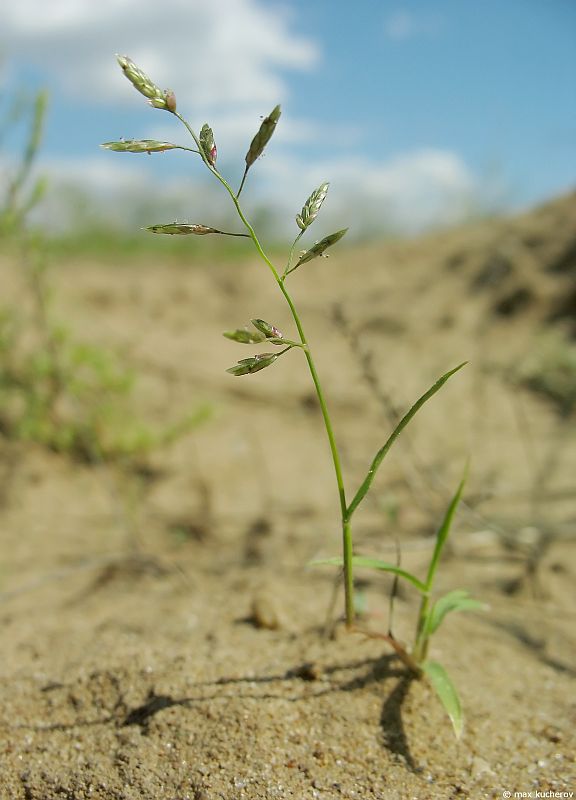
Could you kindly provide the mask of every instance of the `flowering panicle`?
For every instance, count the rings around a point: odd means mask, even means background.
[[[164,224],[158,224],[146,227],[145,230],[155,234],[180,235],[199,235],[216,234],[243,237],[248,237],[248,234],[240,233],[235,233],[225,232],[202,224],[182,223],[175,222]]]
[[[257,133],[254,137],[245,158],[246,164],[246,169],[250,168],[255,161],[259,158],[272,136],[276,127],[278,121],[281,115],[281,108],[278,104],[273,110],[263,121]]]
[[[328,181],[313,192],[307,200],[300,214],[296,215],[296,222],[301,231],[305,231],[312,223],[318,214],[327,194],[329,186]]]
[[[176,99],[174,93],[170,90],[162,90],[155,84],[144,71],[139,68],[129,57],[117,55],[117,60],[126,77],[141,94],[148,98],[149,102],[153,107],[169,111],[173,113],[176,111]]]
[[[346,228],[331,234],[315,244],[301,255],[293,270],[302,264],[313,259],[324,255],[325,250],[332,246],[346,234],[348,228]]]
[[[117,152],[145,153],[162,152],[174,149],[181,149],[181,147],[172,143],[154,140],[122,140],[103,143],[99,146]]]
[[[279,356],[278,354],[264,353],[252,357],[240,360],[236,365],[226,370],[229,373],[235,376],[240,376],[253,373],[261,370],[273,364]]]
[[[203,153],[210,166],[214,167],[216,162],[217,154],[217,150],[212,129],[210,128],[208,124],[204,124],[200,132],[199,141]]]

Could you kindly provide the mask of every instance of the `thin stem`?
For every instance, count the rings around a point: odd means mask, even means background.
[[[425,659],[428,648],[428,636],[425,636],[426,621],[428,616],[429,610],[430,598],[427,594],[422,596],[417,623],[415,639],[412,655],[413,659],[419,664]]]
[[[241,182],[240,186],[236,195],[236,198],[239,198],[245,183],[249,168],[249,166],[247,165],[244,172]]]
[[[176,146],[169,149],[179,149],[185,151],[190,152],[201,155],[200,151],[196,149],[183,146],[179,145]]]
[[[291,264],[295,247],[297,243],[303,235],[304,231],[305,230],[301,230],[295,239],[291,247],[286,267],[283,274],[283,280],[291,271]]]
[[[229,232],[217,230],[212,231],[218,234],[229,236],[238,237],[250,238],[249,234],[234,232]]]
[[[377,632],[368,630],[358,627],[353,627],[353,631],[361,634],[371,639],[376,639],[386,641],[394,650],[399,658],[410,671],[417,677],[421,677],[423,673],[419,663],[414,659],[413,654],[409,653],[400,642],[398,642],[392,634],[384,634]]]
[[[180,115],[178,111],[170,112],[179,119],[186,128],[196,144],[198,149],[198,152],[201,157],[203,161],[210,171],[217,175],[219,175],[208,159],[203,150],[200,141],[198,137],[185,118]]]
[[[354,603],[354,589],[352,564],[353,552],[353,545],[350,521],[345,520],[343,514],[342,529],[343,563],[344,586],[345,592],[345,611],[346,625],[349,629],[353,625],[355,616]]]
[[[263,249],[254,229],[246,217],[240,205],[238,198],[249,168],[246,168],[240,189],[236,195],[224,177],[210,163],[202,151],[198,138],[186,120],[177,112],[172,113],[184,124],[199,148],[201,157],[208,168],[224,187],[230,196],[238,214],[253,242],[257,251],[272,273],[289,307],[301,341],[320,407],[332,457],[339,497],[342,521],[343,554],[346,622],[348,628],[352,627],[354,618],[352,550],[352,537],[349,520],[341,462],[329,413],[321,384],[303,327],[293,301],[278,271]]]
[[[265,342],[266,341],[272,344],[278,345],[280,346],[284,344],[288,345],[292,347],[296,347],[304,349],[308,346],[301,343],[303,342],[298,342],[291,340],[283,338],[282,339],[274,337],[266,338]]]

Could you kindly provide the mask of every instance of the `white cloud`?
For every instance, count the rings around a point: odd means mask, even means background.
[[[388,15],[384,21],[384,34],[389,39],[397,41],[402,41],[418,37],[425,37],[436,36],[441,32],[442,26],[441,22],[438,17],[419,14],[415,14],[405,10],[397,10]]]
[[[176,90],[178,105],[197,129],[207,119],[215,130],[220,165],[240,161],[263,115],[288,97],[286,70],[310,70],[320,59],[319,46],[309,37],[295,32],[291,13],[282,4],[261,0],[104,0],[19,0],[3,8],[2,33],[14,56],[42,70],[60,92],[89,103],[122,104],[131,110],[146,103],[122,76],[113,54],[125,53],[146,70],[157,84]],[[245,202],[257,198],[292,230],[293,220],[309,193],[325,180],[331,180],[332,188],[317,229],[349,225],[354,229],[416,231],[432,224],[457,220],[462,197],[474,190],[474,177],[455,153],[431,150],[408,153],[380,162],[352,155],[311,161],[303,147],[300,156],[292,145],[329,140],[341,145],[355,136],[353,127],[294,118],[287,110],[273,139],[274,152],[253,168]],[[142,157],[102,153],[98,157],[43,161],[40,168],[52,177],[51,208],[59,208],[58,189],[65,174],[66,184],[92,191],[102,209],[112,209],[114,217],[121,217],[128,198],[131,225],[144,200],[155,198],[168,215],[185,215],[200,207],[203,217],[219,213],[223,201],[217,186],[207,189],[200,169],[184,167],[186,177],[176,177],[174,168],[160,176],[157,159],[171,160],[173,155]],[[386,18],[385,34],[399,40],[440,30],[438,20],[399,11]],[[186,142],[186,134],[165,113],[153,112],[144,129],[116,131],[110,135]],[[74,204],[68,203],[66,214],[74,211]]]
[[[289,198],[292,209],[297,210],[312,190],[326,179],[330,181],[331,189],[322,214],[340,227],[348,225],[360,232],[368,230],[374,233],[413,233],[434,225],[455,223],[463,216],[463,199],[475,191],[475,178],[460,157],[448,151],[421,150],[376,163],[365,158],[341,159],[316,162],[313,167],[285,159],[262,163],[262,171],[271,185],[282,186],[282,194]]]
[[[128,55],[148,72],[157,85],[176,89],[180,105],[193,109],[199,106],[205,109],[242,106],[259,107],[274,104],[286,96],[288,87],[282,77],[282,70],[309,69],[319,58],[319,49],[311,39],[293,32],[291,16],[284,8],[254,0],[164,0],[160,3],[149,0],[20,0],[7,4],[2,13],[3,38],[9,53],[53,74],[65,92],[90,100],[128,102],[132,90],[126,81],[119,80],[118,68],[113,57],[116,52]]]
[[[416,233],[431,226],[457,223],[466,216],[469,200],[480,188],[476,179],[463,161],[456,154],[446,151],[424,150],[377,163],[362,159],[337,159],[315,162],[313,166],[293,157],[262,159],[254,168],[244,194],[244,204],[251,211],[266,208],[272,218],[278,220],[277,231],[286,237],[296,232],[294,217],[310,193],[327,179],[332,185],[316,227],[318,238],[333,229],[350,226],[352,234]],[[178,220],[218,224],[233,218],[233,210],[223,190],[199,170],[184,178],[176,176],[160,178],[150,161],[170,156],[124,156],[104,153],[102,158],[51,162],[47,167],[52,186],[50,206],[59,226],[67,214],[58,210],[59,196],[70,197],[71,187],[83,187],[92,197],[104,216],[138,227],[160,221]],[[62,175],[66,176],[67,191],[61,192]],[[160,219],[150,219],[155,213]]]

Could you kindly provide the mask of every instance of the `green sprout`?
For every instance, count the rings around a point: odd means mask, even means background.
[[[340,507],[342,544],[342,556],[324,562],[342,567],[344,587],[344,613],[347,629],[353,630],[356,616],[355,606],[354,567],[369,567],[391,572],[407,580],[420,592],[422,598],[414,649],[408,653],[396,640],[386,637],[412,673],[419,677],[425,675],[436,690],[453,723],[458,736],[462,727],[462,717],[457,693],[443,668],[427,658],[428,641],[449,611],[477,608],[479,604],[462,591],[453,592],[430,605],[430,595],[439,559],[447,538],[452,518],[463,488],[462,482],[439,531],[427,578],[424,582],[399,567],[354,555],[351,523],[355,512],[365,498],[379,468],[393,443],[419,410],[465,363],[460,364],[443,375],[411,406],[374,457],[363,481],[349,501],[344,481],[339,450],[326,400],[311,348],[295,303],[287,286],[287,279],[301,266],[319,257],[325,257],[327,250],[338,243],[348,231],[344,228],[325,236],[295,257],[296,246],[317,218],[328,193],[329,185],[326,181],[312,192],[295,219],[298,230],[283,269],[278,268],[265,252],[257,234],[243,211],[239,199],[250,170],[269,143],[281,116],[279,104],[264,118],[246,153],[244,174],[237,192],[216,167],[216,147],[212,128],[204,123],[198,135],[189,123],[176,109],[176,98],[173,92],[161,89],[126,56],[118,56],[118,61],[126,77],[153,107],[169,112],[181,122],[194,142],[195,149],[165,142],[139,141],[109,142],[102,146],[112,151],[152,153],[176,149],[193,150],[228,194],[244,230],[240,232],[227,233],[196,223],[175,223],[149,226],[147,230],[156,234],[180,235],[213,233],[250,238],[258,254],[272,275],[289,308],[297,333],[294,338],[287,338],[272,324],[259,319],[251,320],[256,332],[245,328],[225,332],[224,336],[237,343],[253,345],[264,343],[283,347],[279,351],[256,354],[241,360],[226,371],[237,377],[249,375],[271,366],[293,349],[302,350],[315,390],[332,458]]]
[[[386,572],[406,581],[416,589],[421,598],[413,646],[409,652],[389,633],[379,637],[388,641],[412,674],[417,677],[426,676],[436,692],[451,720],[456,736],[460,738],[463,727],[463,714],[457,690],[443,666],[427,657],[431,637],[438,629],[448,613],[456,611],[478,610],[484,607],[482,603],[470,597],[467,591],[458,589],[449,592],[432,602],[432,593],[436,574],[440,559],[448,538],[454,516],[462,495],[466,478],[466,474],[462,479],[455,494],[449,504],[436,535],[435,545],[425,580],[421,580],[415,575],[397,565],[376,559],[359,556],[352,556],[352,562],[355,567],[372,569]],[[333,558],[312,562],[316,565],[344,566],[341,558]]]
[[[32,98],[19,91],[5,113],[0,114],[0,145],[7,132],[24,127],[22,152],[12,165],[6,181],[0,187],[0,241],[9,243],[17,270],[22,275],[26,302],[10,303],[2,297],[0,304],[0,435],[15,440],[31,441],[80,461],[119,463],[137,468],[141,460],[156,447],[168,445],[200,423],[210,413],[207,407],[189,411],[182,419],[156,430],[134,416],[129,402],[135,378],[114,354],[105,349],[78,341],[73,331],[59,323],[53,313],[54,295],[44,233],[30,226],[29,214],[40,202],[48,185],[44,177],[35,178],[34,172],[43,137],[49,96],[41,89]],[[111,142],[112,149],[124,152],[162,152],[173,147],[169,143],[152,140]],[[215,229],[197,226],[193,233],[222,233]]]

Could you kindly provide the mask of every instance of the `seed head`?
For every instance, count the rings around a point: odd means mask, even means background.
[[[217,154],[217,149],[215,143],[212,129],[210,128],[208,124],[204,124],[200,132],[199,140],[204,155],[211,166],[214,167],[216,162]]]
[[[117,60],[125,75],[137,90],[147,98],[152,106],[156,108],[172,111],[176,110],[176,100],[173,92],[161,90],[148,76],[145,72],[138,67],[131,59],[126,56],[121,56],[117,55]]]
[[[302,264],[317,257],[324,255],[325,250],[332,246],[342,238],[346,233],[348,229],[346,228],[331,234],[315,244],[301,255],[298,261],[291,271]]]
[[[302,209],[301,213],[296,216],[296,222],[299,228],[304,232],[315,219],[326,197],[330,183],[324,183],[310,195]]]
[[[156,234],[181,235],[204,235],[214,233],[222,233],[216,229],[200,224],[181,223],[173,222],[175,223],[161,224],[150,226],[144,229]]]
[[[277,339],[282,339],[283,335],[281,331],[277,328],[269,323],[261,319],[252,319],[251,322],[254,327],[259,331],[268,339],[272,338]]]
[[[247,344],[261,343],[267,338],[261,333],[251,331],[247,329],[236,329],[238,330],[224,332],[224,336],[229,339],[240,343]]]
[[[226,370],[226,371],[235,376],[240,376],[253,373],[261,370],[273,364],[278,357],[278,354],[264,353],[249,358],[240,360],[236,365]]]
[[[171,143],[154,140],[121,140],[119,141],[114,141],[101,144],[100,146],[106,149],[117,152],[145,153],[162,152],[173,149],[178,149],[179,146]]]
[[[253,139],[245,158],[247,169],[259,158],[274,132],[277,123],[281,115],[281,108],[278,104],[269,115],[262,122],[259,130]]]
[[[172,113],[176,112],[177,106],[176,98],[175,93],[171,90],[165,90],[164,94],[166,106],[166,110],[170,111]]]

